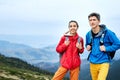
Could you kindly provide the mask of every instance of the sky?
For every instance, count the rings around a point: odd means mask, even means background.
[[[91,12],[95,12],[100,13],[101,17],[101,24],[103,24],[107,25],[108,28],[115,32],[117,36],[120,36],[119,28],[120,22],[120,9],[119,11],[120,4],[119,6],[120,2],[119,0],[0,0],[0,37],[1,35],[0,39],[4,39],[9,41],[22,42],[22,40],[18,38],[12,38],[12,39],[5,37],[6,35],[25,36],[38,36],[33,38],[36,38],[42,36],[47,37],[45,36],[49,36],[49,40],[45,40],[45,41],[49,41],[44,43],[44,40],[42,39],[47,39],[42,37],[38,40],[39,44],[40,45],[38,45],[37,41],[35,45],[34,41],[35,43],[35,39],[31,41],[29,41],[30,39],[23,40],[23,43],[25,43],[35,47],[36,46],[37,47],[41,45],[47,44],[51,43],[49,44],[57,43],[60,38],[68,29],[68,22],[71,20],[75,20],[77,21],[79,25],[78,34],[84,38],[85,38],[86,33],[90,30],[90,27],[88,23],[88,16]]]

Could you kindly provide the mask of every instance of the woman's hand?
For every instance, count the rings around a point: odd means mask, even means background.
[[[76,45],[76,46],[78,49],[82,49],[82,44],[77,42]]]

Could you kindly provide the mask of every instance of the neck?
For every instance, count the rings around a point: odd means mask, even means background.
[[[75,32],[74,34],[70,34],[73,36],[77,35],[76,34]]]
[[[100,31],[100,27],[98,26],[92,29],[93,33],[95,33],[95,34],[99,32]]]

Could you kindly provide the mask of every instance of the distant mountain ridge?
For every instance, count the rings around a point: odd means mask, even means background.
[[[58,58],[55,50],[54,47],[48,47],[39,49],[37,48],[33,48],[29,46],[22,44],[13,43],[6,41],[1,41],[0,39],[0,52],[6,56],[10,57],[14,57],[19,58],[23,60],[33,64],[34,63],[45,61],[47,62],[48,61],[52,62],[53,61],[58,60]]]

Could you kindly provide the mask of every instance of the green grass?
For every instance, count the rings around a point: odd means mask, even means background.
[[[2,55],[0,55],[0,80],[47,80],[45,79],[50,80],[51,80],[53,73],[48,72],[40,69],[29,64],[21,60],[16,58],[12,58],[6,57]]]
[[[3,74],[9,76],[15,76],[22,80],[44,80],[49,79],[47,80],[51,80],[52,76],[52,75],[43,74],[39,72],[34,72],[29,70],[25,70],[12,67],[7,67],[3,66],[5,67],[1,66],[0,67],[0,74]],[[0,80],[15,80],[9,77],[1,76],[0,76]],[[46,79],[45,79],[45,78],[46,78]]]
[[[0,54],[0,80],[51,80],[54,74],[44,70],[38,68],[33,66],[33,65],[28,64],[28,63],[16,58],[5,57],[5,56]],[[64,78],[63,80],[69,80],[68,78]]]

